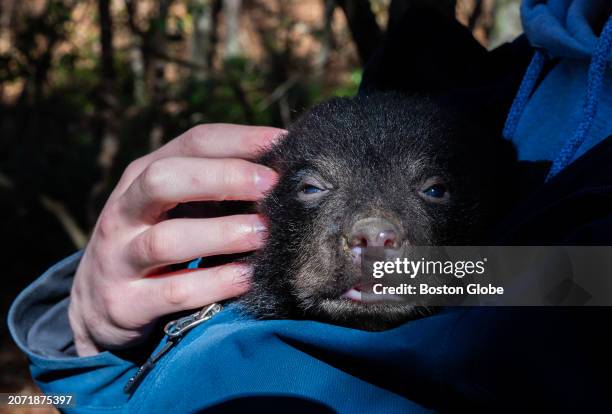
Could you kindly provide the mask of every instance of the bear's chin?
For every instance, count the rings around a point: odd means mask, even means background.
[[[322,299],[313,306],[309,306],[307,312],[307,317],[324,322],[346,327],[370,331],[383,331],[397,327],[409,321],[419,319],[431,315],[435,312],[435,308],[422,306],[418,306],[407,303],[374,303],[357,301],[345,298],[340,298],[336,299]]]

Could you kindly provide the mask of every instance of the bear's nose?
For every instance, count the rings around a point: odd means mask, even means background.
[[[370,247],[383,247],[392,249],[396,249],[400,247],[401,243],[399,232],[395,225],[386,219],[377,217],[370,217],[361,219],[354,223],[347,239],[350,248],[357,247],[365,248]]]

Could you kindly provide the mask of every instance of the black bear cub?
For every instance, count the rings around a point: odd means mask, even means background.
[[[432,98],[403,96],[398,94],[376,94],[370,96],[334,99],[316,106],[293,124],[284,138],[262,155],[258,162],[271,167],[280,174],[279,182],[259,205],[259,211],[270,220],[266,246],[248,259],[254,264],[253,289],[239,301],[246,312],[258,318],[313,319],[366,330],[384,330],[427,313],[429,309],[404,303],[383,303],[361,294],[359,256],[365,247],[400,250],[406,246],[465,245],[476,244],[482,240],[484,228],[500,210],[509,192],[507,174],[512,165],[514,154],[510,144],[498,137],[483,133]]]

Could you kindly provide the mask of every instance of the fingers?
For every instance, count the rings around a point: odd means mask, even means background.
[[[135,267],[149,269],[175,263],[182,263],[199,257],[246,252],[260,248],[263,244],[263,239],[265,235],[265,224],[260,216],[253,215],[239,215],[205,219],[176,219],[164,221],[151,227],[133,239],[128,248],[130,260]]]
[[[249,126],[226,124],[206,124],[192,128],[174,140],[170,142],[160,151],[163,157],[176,156],[218,158],[236,158],[253,159],[264,149],[268,147],[286,131],[277,128]]]
[[[173,157],[161,159],[150,164],[133,182],[119,200],[122,209],[129,217],[142,219],[147,222],[157,220],[163,212],[182,202],[192,201],[255,200],[260,198],[270,189],[277,179],[277,174],[269,168],[239,159],[216,159],[182,158]]]
[[[284,131],[273,128],[212,124],[194,128],[152,153],[136,160],[129,165],[107,201],[76,273],[69,317],[79,355],[94,354],[100,349],[122,348],[148,335],[152,323],[161,316],[183,310],[192,309],[243,294],[249,287],[250,266],[231,264],[208,269],[188,270],[150,277],[151,270],[172,263],[180,263],[197,257],[250,251],[261,246],[264,225],[258,215],[242,215],[209,219],[186,219],[164,220],[164,212],[181,202],[215,200],[257,200],[274,185],[277,177],[272,169],[247,161],[255,158],[262,149],[270,146]]]
[[[194,127],[157,150],[132,162],[125,171],[117,187],[117,193],[121,194],[151,163],[165,158],[174,157],[221,158],[230,158],[253,159],[266,148],[270,146],[287,131],[270,127],[248,126],[228,124],[205,124]]]
[[[142,311],[154,315],[154,318],[179,311],[198,308],[212,303],[241,295],[249,289],[249,281],[252,270],[246,265],[234,263],[207,269],[201,269],[179,272],[162,276],[142,279],[133,282],[138,291],[148,299]]]

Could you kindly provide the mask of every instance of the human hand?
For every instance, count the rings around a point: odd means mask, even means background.
[[[242,126],[225,124],[208,124],[193,128],[156,151],[134,161],[128,166],[101,213],[77,270],[72,288],[69,318],[74,335],[77,352],[80,356],[92,355],[106,349],[121,349],[137,343],[146,338],[154,322],[163,315],[194,308],[240,295],[249,288],[250,268],[245,264],[232,263],[212,268],[164,272],[165,266],[188,261],[200,257],[251,251],[260,247],[265,224],[256,213],[215,218],[168,218],[166,213],[178,204],[191,201],[257,200],[276,182],[276,174],[273,170],[249,161],[263,148],[271,144],[283,131],[275,128]]]

